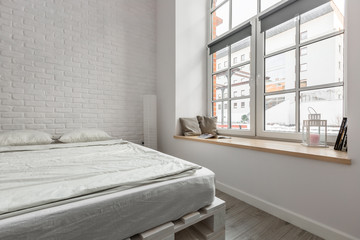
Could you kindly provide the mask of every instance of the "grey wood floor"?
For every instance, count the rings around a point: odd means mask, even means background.
[[[226,240],[235,240],[233,239],[242,240],[321,240],[322,238],[316,236],[306,231],[267,213],[228,195],[220,191],[216,191],[216,195],[217,197],[226,201]],[[190,240],[200,239],[195,234],[185,230],[176,235],[176,239],[181,240],[185,239]]]

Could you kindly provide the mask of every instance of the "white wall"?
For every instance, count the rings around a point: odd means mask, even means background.
[[[165,84],[173,87],[167,91],[158,91],[157,95],[171,104],[171,106],[161,102],[157,103],[161,112],[159,126],[160,149],[165,152],[202,165],[209,168],[215,172],[217,180],[222,188],[249,202],[327,239],[360,239],[360,167],[359,163],[360,149],[357,149],[360,135],[360,114],[357,106],[360,101],[358,91],[360,84],[358,80],[357,67],[360,56],[358,42],[360,35],[356,26],[360,19],[358,12],[360,8],[360,2],[355,0],[348,0],[348,25],[347,29],[349,54],[348,59],[348,113],[350,125],[349,136],[349,154],[353,162],[351,166],[337,164],[248,150],[181,140],[176,140],[172,138],[176,131],[175,122],[179,116],[192,116],[205,110],[184,112],[185,104],[192,103],[199,100],[197,94],[187,95],[183,91],[187,88],[182,84],[183,78],[176,77],[186,73],[183,61],[177,61],[175,69],[173,59],[185,59],[188,51],[176,51],[176,57],[173,51],[169,52],[159,44],[158,64],[163,63],[164,59],[171,63],[172,69],[170,73],[161,68],[158,68],[158,75],[164,75],[158,79],[158,85]],[[173,21],[174,11],[178,22],[179,16],[186,16],[190,21],[198,15],[207,16],[206,1],[194,1],[158,0],[158,11],[166,11],[165,3],[171,6],[171,14],[158,13],[167,16],[167,21]],[[186,82],[196,85],[206,83],[203,79],[196,77],[207,73],[204,67],[196,70],[197,76],[188,75]],[[187,26],[189,32],[208,27],[202,22]],[[158,36],[163,32],[171,32],[174,38],[173,29],[158,27]],[[206,57],[201,58],[199,54],[197,59],[188,60],[206,65]],[[193,5],[198,7],[203,4],[196,13],[191,12]],[[198,43],[191,41],[194,46],[203,44],[203,39],[199,38]],[[186,100],[182,106],[179,96],[188,96]],[[176,41],[171,43],[177,46],[180,36],[176,35]],[[176,2],[176,10],[175,5],[167,2]],[[175,103],[178,108],[173,110]],[[162,123],[172,123],[167,126]]]
[[[203,12],[204,7],[207,7],[207,0],[200,0],[195,1],[191,0],[183,0],[179,1],[176,1],[176,25],[175,29],[176,33],[176,51],[175,55],[176,63],[176,70],[175,74],[176,80],[175,97],[176,95],[175,115],[175,119],[179,119],[181,117],[193,117],[197,115],[201,115],[206,114],[206,106],[207,93],[206,86],[207,72],[203,70],[206,69],[207,65],[206,59],[207,49],[206,45],[207,41],[207,15]],[[177,122],[177,135],[181,132],[180,126]]]
[[[55,134],[60,134],[71,129],[85,127],[97,127],[105,130],[114,136],[138,142],[143,139],[142,95],[156,93],[156,61],[154,61],[156,52],[156,0],[139,0],[135,1],[119,0],[62,0],[58,1],[36,0],[2,1],[0,5],[1,22],[0,39],[0,130],[27,129],[40,129]]]
[[[207,8],[207,0],[194,1],[190,0],[174,1],[176,0],[157,0],[157,85],[158,107],[158,132],[159,150],[165,151],[173,147],[173,136],[175,132],[179,133],[180,129],[178,121],[178,117],[193,117],[206,113],[206,84],[207,72],[205,71],[207,63],[206,58],[207,50],[206,46],[207,16],[203,10]]]
[[[158,133],[158,149],[161,151],[171,148],[172,136],[170,132],[174,133],[176,120],[175,119],[175,50],[175,1],[163,0],[157,0],[157,9],[156,7],[157,15],[157,61],[157,93],[158,127],[157,125]]]

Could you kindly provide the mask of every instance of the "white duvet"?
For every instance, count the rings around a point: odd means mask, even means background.
[[[38,146],[12,147],[0,147],[0,214],[7,213],[79,196],[121,186],[138,185],[150,182],[159,178],[170,176],[200,168],[199,166],[168,155],[121,140],[71,144],[57,144]]]

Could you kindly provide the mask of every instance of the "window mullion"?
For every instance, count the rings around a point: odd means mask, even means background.
[[[296,61],[296,65],[295,70],[296,68],[296,72],[295,91],[296,89],[295,98],[295,119],[296,131],[300,133],[300,16],[298,16],[294,19],[296,19],[296,45],[295,53]]]
[[[229,0],[229,30],[233,29],[232,28],[232,0]]]
[[[228,100],[227,117],[228,115],[227,119],[228,129],[232,128],[231,127],[231,106],[232,102],[231,100],[232,96],[231,79],[231,46],[232,45],[228,46],[228,80]],[[230,4],[231,2],[233,0],[230,0]]]

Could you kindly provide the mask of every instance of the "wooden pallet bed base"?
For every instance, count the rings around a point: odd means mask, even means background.
[[[175,234],[185,229],[188,229],[193,232],[202,239],[207,240],[225,240],[225,213],[226,209],[225,202],[220,199],[215,197],[215,198],[212,204],[197,211],[188,214],[175,221],[169,222],[139,234],[125,240],[175,240],[176,238]]]

